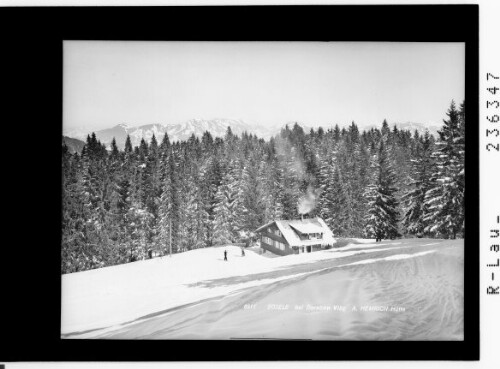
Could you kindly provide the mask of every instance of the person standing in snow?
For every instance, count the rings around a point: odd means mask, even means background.
[[[241,248],[242,254],[242,256],[245,256],[245,252],[243,247]]]
[[[227,261],[227,252],[228,251],[224,250],[224,261]]]

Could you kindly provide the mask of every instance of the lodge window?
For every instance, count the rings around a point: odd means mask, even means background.
[[[281,249],[279,250],[284,250],[286,249],[286,245],[285,244],[278,241],[276,241],[266,236],[262,236],[261,241],[269,245]]]
[[[262,241],[267,244],[274,247],[277,247],[276,243],[277,242],[272,239],[268,237],[264,236],[262,236]]]
[[[308,239],[321,239],[323,238],[323,234],[321,233],[310,233],[312,234],[308,234]]]

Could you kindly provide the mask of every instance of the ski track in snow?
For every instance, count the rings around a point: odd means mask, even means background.
[[[63,275],[62,318],[62,336],[69,338],[90,338],[120,329],[146,316],[153,314],[160,316],[173,312],[161,313],[189,304],[191,310],[198,302],[221,297],[230,296],[259,287],[303,279],[336,268],[381,262],[387,262],[423,256],[436,251],[432,250],[410,254],[397,254],[379,258],[366,259],[320,268],[326,263],[353,257],[358,258],[365,254],[391,252],[414,247],[448,244],[448,240],[424,244],[427,240],[413,240],[398,242],[352,244],[342,248],[322,251],[313,253],[275,258],[266,258],[249,251],[245,258],[238,257],[242,251],[237,247],[231,246],[197,250],[166,257],[67,275]],[[227,249],[230,262],[226,263],[222,261],[222,249]],[[196,268],[186,268],[190,261]],[[230,282],[218,283],[227,279]]]
[[[392,256],[389,256],[385,258],[368,259],[352,263],[346,265],[352,265],[367,264],[382,261],[400,260],[415,257],[426,255],[430,253],[436,252],[436,250],[430,250],[432,251],[428,251],[412,254],[400,254]]]

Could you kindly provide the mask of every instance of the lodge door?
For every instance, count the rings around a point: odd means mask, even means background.
[[[311,246],[307,246],[307,253],[310,253],[311,251]]]

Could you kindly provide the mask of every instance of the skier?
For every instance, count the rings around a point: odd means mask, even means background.
[[[227,261],[227,252],[228,251],[224,250],[224,261]]]
[[[245,256],[245,252],[243,247],[241,248],[242,254],[242,256]]]

